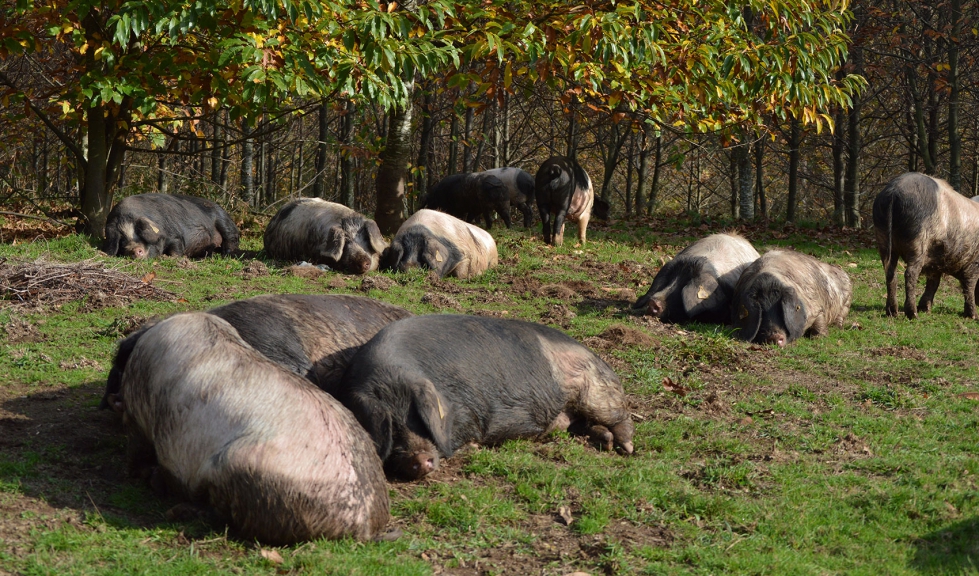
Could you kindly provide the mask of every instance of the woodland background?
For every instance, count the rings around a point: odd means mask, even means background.
[[[319,196],[373,215],[377,209],[379,172],[399,133],[404,172],[398,197],[403,216],[430,185],[448,174],[515,165],[533,174],[548,155],[572,153],[581,161],[616,217],[684,213],[710,218],[807,220],[860,228],[882,183],[909,169],[943,177],[966,196],[979,195],[979,30],[979,2],[896,0],[851,3],[782,2],[783,9],[836,11],[840,27],[823,36],[819,20],[801,23],[817,36],[849,37],[850,45],[831,44],[810,67],[793,70],[798,87],[809,74],[810,88],[829,96],[814,99],[794,90],[729,96],[720,82],[715,87],[720,101],[748,113],[696,116],[679,105],[664,109],[655,99],[614,87],[615,53],[589,62],[608,71],[603,83],[573,78],[556,58],[527,57],[533,46],[506,44],[503,33],[460,43],[463,56],[418,64],[413,75],[387,95],[376,92],[387,80],[344,85],[334,80],[318,90],[264,76],[245,85],[272,88],[237,99],[236,86],[213,87],[222,67],[211,60],[210,76],[188,72],[202,46],[186,45],[194,34],[170,32],[186,44],[170,50],[170,60],[146,59],[136,77],[155,96],[150,106],[141,107],[116,74],[124,66],[121,48],[112,70],[92,59],[99,30],[122,30],[128,22],[126,3],[32,5],[5,0],[0,70],[0,205],[19,212],[35,208],[61,221],[85,211],[85,165],[93,132],[78,97],[93,105],[106,105],[105,120],[126,126],[117,164],[108,176],[109,199],[145,192],[183,193],[213,198],[247,220],[249,213],[269,214],[296,196]],[[257,39],[239,50],[269,69],[279,57],[289,69],[288,55],[265,48],[256,27],[240,23],[227,29],[211,26],[215,37]],[[746,7],[731,21],[756,30],[765,10]],[[761,102],[763,96],[807,105],[798,115]],[[657,81],[668,83],[684,74],[678,43],[664,61],[680,62],[677,73]],[[361,9],[392,13],[395,5],[362,4]],[[711,90],[710,73],[697,78],[690,62],[690,78]],[[568,41],[550,32],[541,49]],[[580,7],[595,12],[617,5],[590,2]],[[131,24],[133,39],[154,32]],[[687,3],[673,2],[665,8],[680,14]],[[369,72],[369,61],[360,59],[354,69]],[[263,72],[239,66],[242,77]],[[214,95],[187,85],[212,86]],[[506,16],[482,13],[483,22]],[[438,40],[421,51],[438,52]],[[28,40],[28,31],[49,30]],[[407,114],[396,104],[411,101]],[[768,35],[769,45],[786,40]],[[749,33],[744,53],[753,50]],[[557,13],[561,6],[540,5]],[[130,107],[126,119],[117,110]]]

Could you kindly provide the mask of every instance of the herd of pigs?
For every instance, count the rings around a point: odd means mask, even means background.
[[[127,457],[130,474],[147,479],[154,491],[205,506],[242,537],[280,545],[319,537],[373,539],[390,536],[387,479],[416,480],[436,471],[441,460],[468,443],[494,445],[511,438],[535,438],[560,429],[587,436],[599,448],[632,454],[634,429],[623,388],[616,373],[592,351],[557,329],[529,322],[447,314],[415,316],[404,309],[362,296],[281,294],[254,297],[207,310],[151,320],[119,342],[101,406],[121,412],[128,439]],[[427,267],[442,275],[470,278],[497,264],[496,245],[490,233],[470,223],[481,215],[490,229],[494,210],[509,227],[511,204],[518,206],[528,227],[534,218],[529,204],[536,199],[546,243],[561,244],[565,220],[578,221],[580,242],[585,243],[588,218],[597,206],[589,177],[573,158],[555,157],[545,161],[535,177],[515,167],[449,176],[436,185],[388,244],[373,221],[343,206],[314,198],[291,201],[273,217],[264,233],[265,252],[274,259],[322,264],[349,273]],[[746,239],[735,234],[715,234],[692,243],[663,266],[633,308],[667,322],[727,322],[742,340],[783,346],[800,337],[825,334],[831,325],[841,327],[850,307],[853,285],[844,270],[793,250],[773,249],[761,256]],[[873,222],[887,281],[887,315],[897,315],[895,271],[899,257],[907,262],[905,314],[914,319],[918,309],[928,310],[943,273],[961,281],[967,317],[975,317],[975,288],[979,273],[979,203],[963,198],[942,180],[910,172],[891,180],[873,203]],[[125,198],[112,209],[106,227],[105,253],[141,257],[236,252],[239,233],[228,213],[212,202],[187,196],[147,194]],[[925,292],[916,308],[913,293],[921,272],[928,278]]]

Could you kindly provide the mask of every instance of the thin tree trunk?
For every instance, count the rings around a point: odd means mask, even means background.
[[[644,203],[643,185],[646,179],[648,166],[648,148],[647,143],[648,134],[644,127],[640,129],[639,156],[639,161],[635,202],[635,214],[640,217],[643,213]]]
[[[462,172],[464,173],[472,171],[471,162],[472,159],[470,150],[471,146],[470,140],[472,131],[474,116],[474,109],[471,107],[467,107],[466,111],[464,128],[462,154]]]
[[[341,127],[340,140],[340,184],[342,203],[352,209],[356,209],[355,186],[355,160],[350,153],[351,142],[356,105],[352,100],[347,100]],[[325,181],[325,160],[324,162],[323,176]]]
[[[241,193],[244,201],[250,207],[254,207],[255,195],[255,189],[254,164],[255,160],[254,141],[250,136],[251,132],[248,128],[246,119],[242,119],[242,130],[245,138],[242,144],[241,179]]]
[[[449,153],[447,170],[445,176],[457,173],[458,159],[459,118],[457,113],[453,109],[452,113],[450,127],[450,134]]]
[[[764,139],[759,135],[754,145],[755,151],[755,188],[759,203],[760,212],[763,219],[768,219],[768,211],[767,200],[764,185],[764,175],[763,171],[764,163],[764,148],[765,150]]]
[[[953,189],[960,190],[962,177],[961,172],[961,135],[959,131],[959,102],[960,82],[958,61],[959,43],[962,27],[961,0],[951,0],[951,12],[950,17],[952,21],[951,39],[948,44],[948,51],[949,69],[948,74],[949,96],[947,125],[949,144],[949,176],[948,180]]]
[[[210,179],[213,184],[218,185],[220,181],[222,151],[223,143],[223,135],[220,123],[219,113],[215,112],[212,126],[212,141],[210,155]]]
[[[753,220],[755,216],[754,207],[754,196],[753,191],[754,183],[751,157],[746,132],[742,131],[742,143],[735,147],[735,153],[738,171],[740,217],[744,220]]]
[[[795,222],[796,218],[798,202],[798,176],[800,160],[801,130],[800,122],[797,117],[793,116],[790,121],[789,156],[788,193],[786,219],[790,222]]]
[[[325,199],[327,197],[326,174],[325,175],[328,158],[329,149],[328,145],[329,133],[329,113],[327,101],[325,99],[321,101],[317,117],[317,143],[314,162],[315,176],[313,184],[312,197]],[[345,142],[342,135],[340,140]],[[345,152],[341,150],[341,156]]]
[[[845,225],[854,228],[859,228],[861,224],[859,209],[860,199],[859,176],[859,164],[862,146],[860,128],[860,122],[862,102],[859,96],[854,96],[853,103],[848,116],[847,158],[846,173],[844,185]],[[862,48],[855,46],[851,52],[855,74],[862,74]]]
[[[422,108],[423,113],[418,156],[416,164],[418,168],[415,186],[414,200],[418,200],[428,191],[430,178],[432,149],[435,123],[433,117],[434,112],[435,96],[431,91],[427,91],[424,96]]]
[[[632,159],[634,158],[636,141],[635,132],[630,129],[630,134],[629,151],[626,162],[626,178],[625,201],[626,215],[630,216],[632,212],[632,189],[633,171],[632,167],[633,163]]]
[[[405,195],[405,184],[411,149],[411,128],[412,108],[410,95],[412,83],[409,83],[409,94],[407,108],[392,110],[389,115],[389,125],[385,147],[380,155],[380,165],[377,172],[376,183],[377,206],[374,219],[383,234],[394,234],[404,221]]]
[[[658,197],[658,189],[661,172],[662,134],[656,136],[656,140],[653,167],[653,174],[650,189],[649,200],[647,208],[647,214],[651,216],[655,210]]]
[[[834,215],[834,223],[840,227],[845,226],[844,203],[844,178],[845,174],[844,151],[844,143],[846,112],[842,107],[837,109],[833,119],[835,127],[832,144],[833,183]]]

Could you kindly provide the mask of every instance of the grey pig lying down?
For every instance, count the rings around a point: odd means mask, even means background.
[[[328,392],[337,384],[358,347],[389,322],[411,316],[407,310],[370,298],[344,295],[275,294],[258,296],[233,302],[206,311],[229,322],[248,344],[284,368],[306,378]],[[149,320],[138,330],[120,341],[107,381],[105,393],[100,408],[119,408],[121,377],[133,349],[144,333],[159,320]]]
[[[783,346],[803,336],[818,336],[827,334],[829,325],[842,326],[851,304],[852,283],[845,271],[838,267],[822,262],[811,256],[790,250],[771,250],[746,268],[737,284],[731,307],[731,322],[737,328],[736,337],[750,342],[771,343]]]
[[[667,322],[703,321],[724,323],[730,316],[730,302],[737,282],[745,268],[760,256],[747,240],[737,234],[714,234],[693,243],[685,248],[659,270],[646,294],[637,300],[633,307]]]
[[[245,343],[228,322],[208,313],[186,313],[167,318],[149,329],[135,346],[122,378],[123,420],[127,430],[130,472],[196,503],[211,505],[239,536],[279,546],[316,538],[375,538],[390,519],[387,486],[373,442],[349,411],[330,396],[304,379],[279,367]]]
[[[494,445],[511,438],[533,438],[580,423],[607,449],[616,447],[623,453],[633,453],[633,426],[622,386],[614,371],[591,350],[556,329],[528,322],[461,315],[426,315],[390,323],[356,353],[334,395],[349,408],[372,436],[389,475],[409,479],[420,478],[437,469],[440,457],[448,457],[468,442]]]

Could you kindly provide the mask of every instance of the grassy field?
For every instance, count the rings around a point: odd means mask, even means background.
[[[854,281],[853,305],[844,329],[781,349],[737,342],[721,325],[674,326],[633,314],[628,307],[647,288],[661,263],[695,238],[726,229],[724,223],[656,219],[593,224],[587,246],[575,246],[573,225],[562,248],[547,247],[526,231],[494,229],[502,264],[474,281],[440,280],[422,272],[359,277],[281,268],[261,254],[260,229],[248,230],[240,257],[140,262],[104,257],[84,239],[3,220],[2,268],[84,262],[149,282],[157,296],[111,284],[65,300],[50,286],[17,292],[5,285],[0,314],[0,573],[33,574],[291,574],[698,574],[954,574],[979,572],[979,503],[977,321],[963,319],[958,282],[945,280],[932,311],[913,322],[883,316],[883,273],[868,231],[839,231],[813,227],[754,226],[741,231],[760,250],[787,245],[843,267]],[[560,434],[539,442],[515,441],[496,448],[468,448],[445,462],[444,468],[419,483],[391,483],[393,523],[404,535],[393,543],[317,542],[278,549],[235,540],[221,526],[167,521],[165,513],[172,505],[124,474],[124,441],[117,415],[97,408],[117,339],[151,316],[207,308],[251,295],[286,292],[363,294],[423,313],[457,312],[533,320],[560,328],[597,351],[622,377],[636,424],[635,456],[598,452],[581,438]]]

